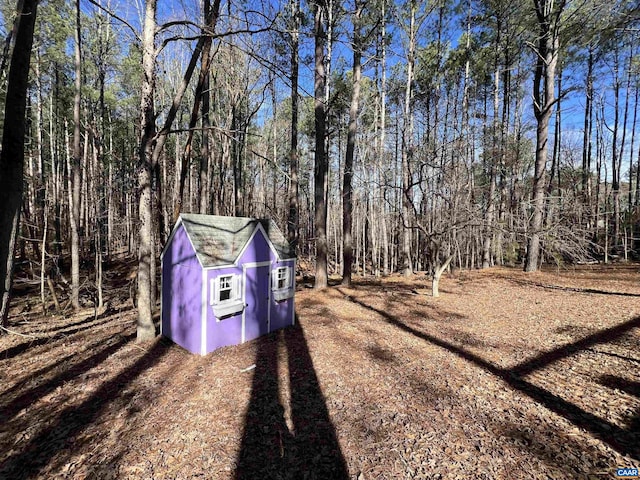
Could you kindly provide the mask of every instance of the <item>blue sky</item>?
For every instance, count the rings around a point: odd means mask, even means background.
[[[562,101],[563,142],[565,146],[577,145],[581,147],[585,98],[583,88],[584,76],[577,64],[566,69],[564,87],[573,89]],[[179,0],[175,1],[159,0],[158,5],[158,23],[162,24],[168,21],[187,19],[198,23],[200,16],[200,2],[193,0]],[[139,32],[144,6],[144,0],[102,0],[102,4],[117,13]],[[349,15],[346,15],[334,43],[333,68],[351,69],[351,52],[348,45],[350,28]],[[610,127],[613,122],[613,110],[611,90],[611,66],[603,63],[599,65],[596,81],[596,94],[603,99],[605,116]],[[388,51],[388,71],[396,64],[404,65],[403,35],[398,28],[390,24],[387,31],[394,39]],[[300,66],[300,90],[303,95],[313,95],[313,63],[301,61]],[[244,11],[256,10],[272,15],[281,9],[286,0],[271,0],[267,5],[253,0],[242,2]],[[301,37],[301,56],[305,59],[313,59],[313,40],[310,35],[312,24],[308,5],[303,1],[302,10],[308,13],[309,21],[305,33]],[[459,27],[463,19],[459,16],[450,20],[444,40],[454,49],[463,33]],[[177,43],[168,47],[160,58],[160,63],[171,57],[181,58],[184,65],[192,52]],[[525,121],[529,124],[534,124],[531,91],[531,82],[533,66],[525,87]],[[289,95],[289,88],[284,79],[279,82],[279,100]],[[432,32],[432,27],[426,22],[419,36],[423,42]],[[133,37],[126,28],[120,29],[124,43],[133,41]],[[270,102],[265,102],[261,115],[262,119],[270,117]],[[622,89],[620,99],[620,123],[622,120],[622,108],[624,104],[626,91]],[[88,1],[82,0],[82,8],[87,11],[95,9]],[[633,105],[632,103],[627,123],[630,130],[633,117]],[[631,133],[627,133],[626,156],[630,151]],[[364,75],[374,77],[370,67],[365,69]],[[227,3],[222,3],[222,13],[227,14]],[[640,138],[636,138],[636,144],[640,143]],[[554,117],[551,127],[553,133]],[[235,3],[234,8],[240,7]]]

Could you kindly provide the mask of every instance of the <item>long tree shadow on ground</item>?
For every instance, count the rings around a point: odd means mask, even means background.
[[[123,408],[128,400],[121,395],[124,388],[147,370],[157,364],[171,346],[166,342],[159,339],[140,359],[114,378],[103,384],[88,398],[79,405],[72,405],[61,411],[54,421],[34,435],[20,451],[9,457],[0,467],[0,478],[30,478],[41,477],[44,470],[56,472],[81,446],[77,442],[83,431],[98,420],[109,408],[115,405],[119,408]],[[124,405],[116,405],[117,401]],[[124,337],[126,343],[129,337]],[[118,341],[117,346],[123,346]]]
[[[71,324],[63,325],[53,329],[46,331],[47,335],[31,339],[20,344],[8,348],[0,352],[0,360],[7,360],[18,356],[33,348],[45,345],[50,343],[53,344],[58,340],[65,338],[80,332],[88,330],[96,326],[96,320],[93,315],[88,317],[80,321]]]
[[[298,322],[293,326],[259,339],[250,401],[245,420],[245,425],[236,473],[236,479],[332,479],[339,480],[349,478],[346,463],[341,451],[314,368],[302,327]],[[289,430],[284,416],[285,410],[280,401],[278,367],[279,362],[278,353],[283,343],[286,348],[291,395],[290,402],[293,431]]]
[[[388,323],[427,342],[438,346],[474,364],[501,379],[512,388],[526,395],[555,413],[565,418],[575,425],[586,430],[622,455],[627,455],[636,460],[640,460],[640,433],[635,426],[639,425],[638,414],[634,416],[628,428],[622,428],[589,412],[557,395],[522,378],[521,377],[558,360],[599,343],[614,340],[632,329],[640,327],[640,316],[612,328],[601,331],[583,339],[543,354],[510,369],[501,368],[469,351],[407,325],[392,315],[351,296],[338,288],[337,290],[350,301],[380,316]]]
[[[134,334],[120,336],[115,339],[104,342],[104,348],[98,348],[98,345],[93,346],[93,354],[80,361],[71,363],[53,378],[49,379],[22,393],[7,403],[0,401],[0,405],[3,409],[0,413],[0,421],[5,424],[15,417],[25,406],[36,402],[47,394],[52,392],[66,383],[90,370],[103,362],[129,342],[133,340]],[[14,387],[2,393],[5,397],[23,386],[19,384]],[[46,370],[40,373],[46,373]],[[53,367],[58,366],[54,364]]]
[[[533,358],[526,361],[511,369],[510,373],[514,374],[521,377],[540,369],[550,364],[596,345],[613,341],[620,338],[630,330],[636,327],[640,326],[640,316],[612,327],[600,330],[583,338],[550,351],[542,353]]]
[[[533,287],[551,290],[555,290],[585,294],[617,296],[628,297],[640,297],[640,294],[634,293],[610,291],[606,290],[589,288],[572,287],[550,284],[544,284],[539,282],[519,279],[507,278],[507,280],[517,285],[529,288]]]

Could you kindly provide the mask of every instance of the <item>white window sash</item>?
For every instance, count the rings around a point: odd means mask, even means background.
[[[271,275],[271,286],[272,290],[286,290],[292,287],[291,267],[283,266],[276,268],[272,270]],[[280,281],[282,281],[282,287],[280,287]]]
[[[221,303],[235,301],[241,298],[241,275],[230,274],[232,275],[222,275],[211,280],[210,295],[211,293],[210,305],[216,305]],[[230,290],[230,295],[229,299],[222,301],[220,297],[222,290]],[[229,288],[222,288],[223,279],[229,278],[228,282]]]

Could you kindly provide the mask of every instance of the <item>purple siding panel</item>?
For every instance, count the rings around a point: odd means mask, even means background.
[[[257,262],[272,261],[276,261],[276,256],[269,246],[264,236],[259,229],[239,259],[237,264],[240,266],[247,263]]]
[[[163,257],[162,286],[162,333],[176,343],[192,353],[201,353],[201,335],[202,269],[198,261],[193,247],[186,234],[184,227],[180,226],[176,231]]]
[[[238,268],[230,268],[209,270],[206,277],[207,279],[206,316],[207,320],[206,333],[206,354],[224,346],[235,345],[242,343],[242,311],[235,315],[226,317],[222,319],[216,319],[211,302],[211,291],[210,287],[211,281],[221,275],[238,274],[242,275],[242,267]]]

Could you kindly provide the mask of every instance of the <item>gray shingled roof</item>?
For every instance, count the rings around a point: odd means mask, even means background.
[[[242,217],[236,217],[194,214],[181,214],[182,222],[194,246],[197,256],[203,267],[212,267],[233,264],[254,231],[259,222],[266,232],[278,255],[282,259],[291,258],[295,256],[288,242],[274,221],[270,219],[257,219]]]

